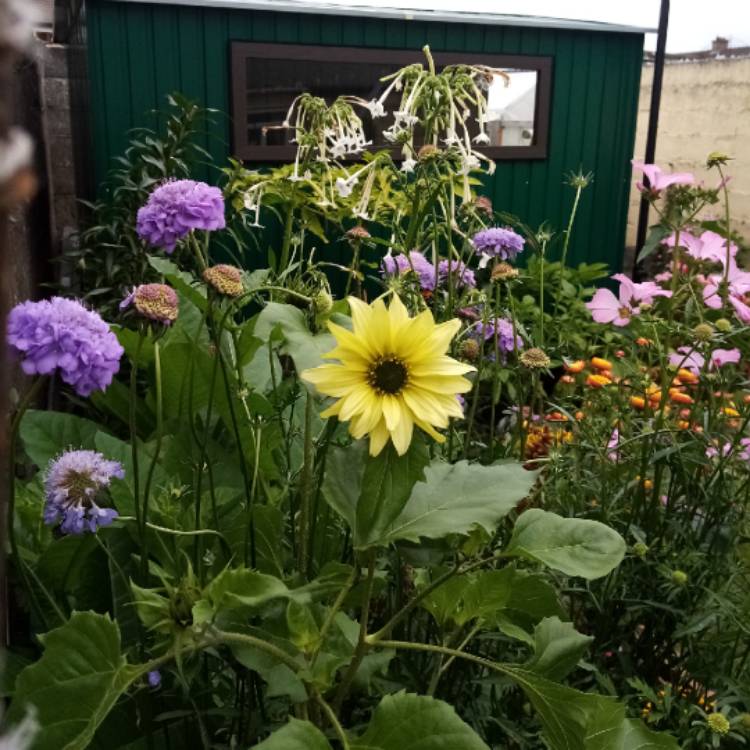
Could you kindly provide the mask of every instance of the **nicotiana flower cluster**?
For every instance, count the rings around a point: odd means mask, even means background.
[[[150,195],[146,204],[138,211],[136,227],[138,235],[152,246],[164,249],[167,253],[171,254],[179,241],[195,229],[211,231],[225,228],[224,201],[221,189],[203,183],[185,179],[168,181],[156,188]]]
[[[420,252],[415,250],[408,254],[386,255],[382,262],[382,272],[384,276],[404,276],[410,273],[416,274],[421,289],[425,291],[434,291],[437,286],[448,284],[449,274],[456,288],[476,287],[476,280],[473,270],[467,267],[465,263],[457,259],[439,261],[436,275],[435,265]]]
[[[99,527],[109,525],[119,514],[112,508],[99,506],[96,501],[99,496],[110,484],[113,478],[124,479],[124,469],[119,462],[106,459],[101,453],[89,450],[68,450],[51,462],[47,470],[45,481],[45,497],[44,522],[49,525],[60,523],[60,529],[63,533],[77,535],[87,531],[96,532]]]
[[[472,244],[480,256],[479,268],[484,268],[492,258],[502,261],[513,261],[524,249],[525,239],[510,228],[492,227],[477,232],[472,239]]]
[[[124,351],[109,327],[96,312],[86,309],[80,302],[60,297],[35,302],[28,301],[18,305],[10,312],[7,327],[7,342],[22,357],[21,366],[26,374],[47,375],[58,369],[62,380],[72,386],[80,396],[89,396],[94,390],[105,390],[110,384],[115,373],[119,370],[120,360]]]

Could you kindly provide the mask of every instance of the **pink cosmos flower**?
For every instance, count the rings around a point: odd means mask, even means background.
[[[688,232],[681,232],[679,236],[679,246],[686,248],[688,255],[697,260],[704,261],[718,262],[725,266],[727,254],[727,242],[725,238],[713,231],[707,230],[697,237]],[[664,244],[673,248],[677,240],[677,236],[675,232],[665,240]],[[738,249],[736,244],[730,242],[730,257],[735,258]]]
[[[750,308],[744,300],[744,296],[750,291],[750,273],[741,270],[737,267],[736,263],[732,258],[727,276],[728,286],[728,300],[732,304],[739,319],[746,324],[750,324]],[[713,309],[720,309],[722,305],[722,300],[720,292],[720,286],[724,281],[724,275],[715,274],[708,277],[707,282],[703,290],[704,304]]]
[[[672,353],[669,358],[669,362],[674,366],[692,371],[690,372],[698,373],[702,370],[705,364],[705,359],[701,354],[690,347],[684,346],[678,348],[676,352]]]
[[[660,167],[654,164],[648,164],[638,161],[632,160],[631,162],[634,169],[641,171],[648,180],[649,184],[646,188],[642,182],[636,183],[638,190],[642,192],[650,191],[659,193],[666,188],[673,185],[691,185],[696,183],[693,173],[674,173],[670,174],[664,173]]]
[[[740,351],[735,348],[731,349],[716,349],[712,351],[710,358],[711,366],[717,368],[722,367],[726,364],[735,364],[739,363],[741,356]]]
[[[640,283],[636,283],[623,274],[616,274],[611,277],[620,283],[619,293],[617,297],[609,289],[598,289],[590,302],[586,303],[587,308],[591,311],[593,319],[600,323],[611,323],[620,327],[628,325],[632,316],[640,313],[640,304],[652,304],[655,298],[659,296],[670,297],[673,292],[661,288],[657,283],[651,281]]]

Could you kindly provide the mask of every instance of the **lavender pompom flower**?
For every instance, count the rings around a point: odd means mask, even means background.
[[[150,670],[147,675],[147,680],[150,687],[155,690],[159,688],[161,685],[162,680],[160,670]]]
[[[87,531],[96,532],[99,527],[109,525],[118,515],[117,511],[111,508],[98,506],[96,499],[100,492],[108,487],[113,478],[124,479],[124,469],[119,462],[106,459],[100,452],[86,450],[70,450],[63,453],[50,463],[45,478],[45,497],[44,522],[49,525],[54,525],[60,522],[60,530],[65,534],[77,535]]]
[[[392,276],[397,275],[402,276],[412,271],[416,273],[421,290],[435,290],[435,269],[432,263],[426,259],[424,255],[418,251],[414,250],[409,253],[408,257],[404,254],[400,254],[395,256],[387,255],[383,258],[382,264],[382,268],[384,275]]]
[[[514,343],[514,328],[512,322],[504,318],[496,318],[485,323],[477,322],[474,327],[476,333],[486,341],[492,340],[493,336],[497,338],[497,348],[502,355],[518,349],[523,348],[523,340],[520,336],[516,334]]]
[[[482,256],[479,264],[480,268],[485,268],[490,258],[497,258],[502,261],[514,260],[519,253],[523,251],[525,242],[524,238],[509,228],[493,227],[477,232],[472,239],[472,243],[478,253]]]
[[[225,228],[224,201],[221,189],[191,180],[172,180],[162,184],[151,193],[146,204],[138,210],[136,227],[138,235],[150,245],[164,249],[169,255],[173,252],[177,243],[193,230],[198,229],[209,231]]]
[[[136,286],[132,291],[119,305],[121,311],[132,305],[141,316],[168,326],[177,319],[179,308],[179,299],[174,289],[165,284],[154,283]]]
[[[450,273],[453,277],[455,286],[459,288],[467,287],[476,288],[476,280],[474,271],[463,262],[459,260],[443,260],[439,262],[438,269],[439,276],[438,277],[440,283],[447,282]]]
[[[93,390],[105,390],[111,382],[114,374],[119,370],[120,359],[124,351],[109,327],[96,312],[87,309],[79,302],[59,297],[54,297],[48,300],[22,302],[10,311],[7,327],[7,343],[22,356],[21,367],[26,374],[48,375],[58,368],[63,381],[71,385],[80,396],[89,396]]]

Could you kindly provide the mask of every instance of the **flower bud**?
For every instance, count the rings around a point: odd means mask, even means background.
[[[681,570],[677,569],[671,572],[671,579],[673,583],[677,586],[685,586],[689,580],[687,574]]]
[[[725,165],[732,158],[725,153],[718,151],[714,151],[709,154],[707,158],[707,167],[711,168],[717,166],[721,165]]]
[[[372,236],[367,229],[360,224],[349,229],[345,234],[345,236],[348,241],[353,243],[363,241],[368,239]]]
[[[649,551],[648,547],[645,543],[641,542],[637,542],[632,548],[633,554],[642,559],[645,558]]]
[[[491,281],[507,281],[518,277],[519,273],[517,269],[514,268],[509,264],[505,262],[499,262],[493,268],[491,274]]]
[[[548,368],[550,364],[550,359],[546,353],[541,349],[537,347],[533,347],[523,352],[520,357],[521,364],[530,369],[541,369]]]
[[[480,352],[480,346],[476,339],[472,338],[467,338],[462,344],[460,350],[460,356],[464,359],[471,362],[476,361]]]
[[[711,732],[712,732],[718,735],[724,735],[728,734],[731,728],[729,720],[721,712],[716,712],[708,715],[706,721]]]
[[[715,322],[715,326],[717,330],[723,333],[729,333],[732,329],[732,323],[728,320],[724,318],[720,318]]]
[[[436,156],[439,152],[438,147],[432,144],[425,144],[418,150],[417,157],[418,161],[426,161]]]
[[[702,323],[695,326],[693,332],[697,340],[702,341],[708,341],[712,338],[714,331],[713,327],[707,323]]]
[[[313,296],[312,300],[313,308],[316,314],[325,316],[330,312],[333,306],[333,299],[327,288],[322,288]]]

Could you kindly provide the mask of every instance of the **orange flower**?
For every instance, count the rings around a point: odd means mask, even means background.
[[[608,371],[612,369],[612,363],[605,359],[597,357],[593,357],[591,360],[591,363],[594,368],[601,371]]]
[[[643,410],[646,406],[646,402],[644,398],[639,396],[632,396],[630,399],[630,403],[632,407],[639,410]]]
[[[643,490],[648,492],[652,490],[654,485],[653,481],[650,479],[646,479],[642,481]]]
[[[640,337],[635,340],[635,344],[642,347],[648,347],[652,345],[653,341],[647,338],[641,337]]]
[[[669,394],[670,400],[676,403],[690,405],[694,403],[693,398],[689,394],[682,392],[675,388],[669,389]]]
[[[677,377],[682,384],[696,384],[699,382],[699,378],[696,374],[689,370],[682,368],[680,368],[677,373]]]
[[[611,379],[603,374],[589,374],[586,380],[587,385],[593,388],[599,389],[611,384]]]
[[[575,414],[575,420],[580,421],[584,419],[585,415],[583,411],[577,411]]]
[[[679,420],[678,422],[677,420],[677,425],[678,429],[682,430],[686,430],[689,429],[690,425],[689,421],[683,420]]]
[[[733,418],[740,418],[740,413],[736,409],[729,407],[725,407],[721,410],[724,415]]]
[[[564,365],[565,370],[569,373],[576,374],[580,373],[585,367],[585,362],[582,360],[578,360],[573,362],[565,362]]]
[[[546,421],[559,421],[561,422],[568,421],[568,417],[559,411],[555,411],[545,416]]]
[[[575,382],[575,378],[571,375],[566,375],[568,374],[561,376],[560,381],[561,382],[565,384],[574,384]]]
[[[746,404],[750,404],[750,394],[746,394],[743,398],[743,402]]]
[[[625,352],[622,350],[618,350],[615,352],[615,356],[618,358],[624,358],[625,356]]]

